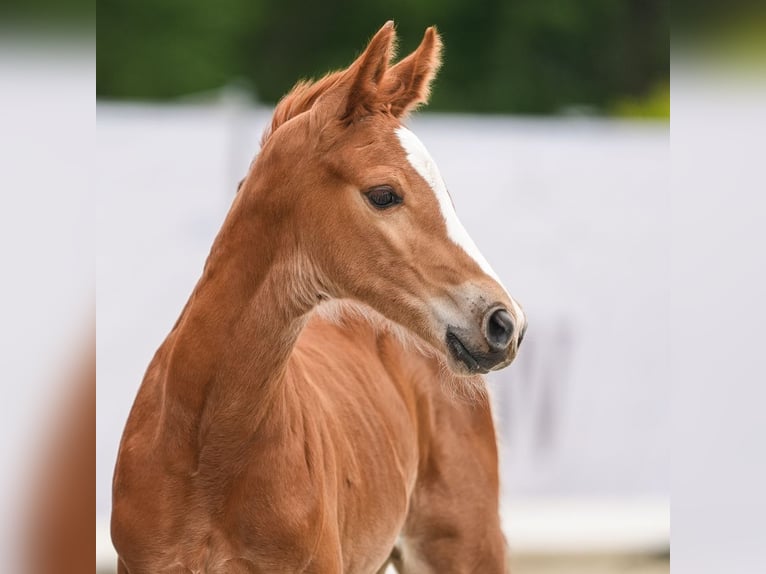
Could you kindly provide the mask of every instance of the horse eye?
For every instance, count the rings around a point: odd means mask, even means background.
[[[402,199],[394,191],[390,186],[379,186],[371,189],[365,193],[366,197],[373,207],[380,209],[385,209],[402,202]]]

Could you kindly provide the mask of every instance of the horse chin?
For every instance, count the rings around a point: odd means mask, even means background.
[[[480,359],[474,355],[457,335],[452,331],[448,329],[445,340],[450,366],[455,373],[469,375],[484,374],[489,370],[482,366]]]
[[[495,352],[489,352],[481,350],[476,350],[475,346],[471,345],[468,338],[457,329],[448,328],[444,340],[448,365],[455,374],[466,375],[480,375],[505,368],[514,360],[515,353],[508,354],[507,350]]]
[[[496,365],[489,370],[493,371],[497,371],[501,370],[505,368],[511,364],[515,358],[515,354],[513,355],[512,355],[504,361]]]

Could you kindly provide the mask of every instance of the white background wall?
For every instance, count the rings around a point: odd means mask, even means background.
[[[524,119],[448,116],[420,114],[411,124],[439,165],[464,224],[513,295],[523,304],[531,322],[521,355],[511,367],[490,377],[502,436],[502,475],[508,515],[531,500],[571,498],[629,502],[637,508],[665,509],[669,493],[670,432],[668,303],[669,185],[668,130],[665,124],[569,119]],[[101,520],[109,516],[111,475],[122,426],[150,358],[174,322],[199,275],[213,237],[255,152],[270,111],[246,109],[236,103],[224,106],[145,107],[99,104],[97,271],[98,402],[97,421],[97,513]]]

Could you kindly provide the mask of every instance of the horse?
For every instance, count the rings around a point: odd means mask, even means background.
[[[507,572],[507,550],[499,519],[498,455],[492,414],[481,375],[511,363],[527,330],[525,312],[509,294],[458,220],[442,177],[423,143],[403,123],[410,112],[426,101],[441,60],[441,39],[434,27],[427,29],[417,50],[393,64],[395,29],[388,21],[348,68],[297,85],[277,104],[271,122],[210,251],[201,276],[176,323],[151,360],[124,429],[114,474],[111,532],[121,574],[222,573],[377,573],[392,567],[402,573]],[[470,398],[457,396],[450,388],[472,389]]]

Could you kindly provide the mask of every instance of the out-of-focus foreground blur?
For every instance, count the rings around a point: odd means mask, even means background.
[[[765,291],[761,130],[765,122],[764,12],[747,2],[735,2],[723,13],[712,4],[679,4],[672,85],[669,89],[668,6],[663,2],[435,2],[322,4],[321,11],[291,2],[135,2],[99,1],[98,140],[92,123],[95,76],[91,12],[80,4],[11,2],[0,14],[0,170],[3,288],[0,303],[4,395],[0,449],[0,572],[88,572],[95,552],[97,572],[114,572],[114,557],[108,534],[111,474],[122,427],[150,356],[169,330],[198,277],[210,243],[253,156],[273,103],[299,76],[314,76],[349,62],[374,30],[389,17],[397,21],[403,53],[415,45],[425,25],[439,24],[446,43],[444,70],[434,89],[434,107],[414,116],[412,124],[440,165],[462,220],[495,269],[528,311],[531,326],[519,360],[490,381],[501,436],[503,519],[517,573],[669,572],[671,485],[673,493],[673,572],[760,572],[764,567],[761,518],[766,510],[761,377]],[[98,365],[94,360],[93,257],[98,275]]]
[[[763,364],[766,279],[766,266],[764,262],[766,196],[763,171],[763,134],[766,123],[766,8],[762,3],[740,0],[728,4],[684,1],[677,8],[687,17],[673,28],[672,104],[671,287],[671,363],[673,411],[672,479],[673,539],[672,572],[766,572],[763,517],[766,512],[766,460],[764,456],[766,381]]]
[[[95,335],[92,216],[91,161],[95,143],[94,93],[96,69],[92,7],[72,2],[10,2],[0,7],[0,258],[2,262],[0,299],[0,370],[3,378],[0,422],[0,572],[25,574],[87,572],[92,566],[95,471]]]

